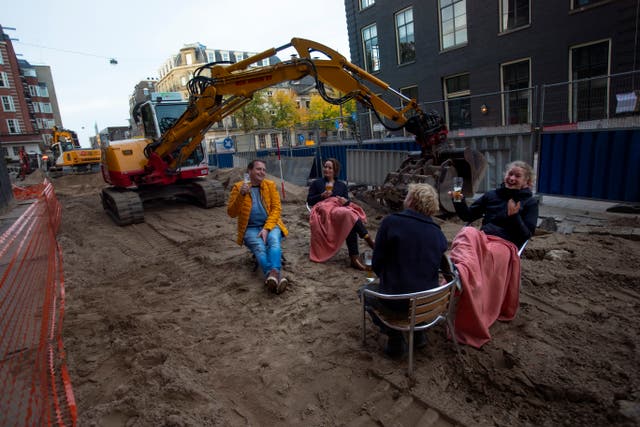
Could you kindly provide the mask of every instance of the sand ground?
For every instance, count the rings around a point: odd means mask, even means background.
[[[356,292],[366,275],[348,267],[346,247],[326,264],[314,264],[308,260],[309,230],[305,188],[287,185],[282,212],[290,233],[283,245],[290,286],[282,296],[267,293],[247,251],[235,244],[235,224],[223,207],[206,210],[180,201],[145,205],[145,223],[124,227],[115,226],[102,209],[98,191],[104,186],[100,174],[60,177],[52,181],[64,209],[59,240],[63,248],[66,285],[64,340],[82,426],[106,426],[367,425],[628,426],[640,424],[640,290],[638,216],[609,214],[591,218],[588,212],[575,213],[584,219],[562,232],[540,233],[530,243],[523,256],[520,310],[513,321],[492,326],[493,339],[480,350],[464,346],[458,355],[442,327],[429,332],[430,345],[416,353],[415,382],[406,377],[406,361],[387,360],[382,351],[384,340],[368,322],[366,347],[361,340],[361,310]],[[362,201],[373,234],[386,213]],[[462,224],[456,219],[439,221],[450,242]],[[240,170],[219,170],[218,179],[226,184],[240,178]]]

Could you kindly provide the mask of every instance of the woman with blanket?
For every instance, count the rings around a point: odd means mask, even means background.
[[[346,239],[351,267],[361,270],[367,270],[359,258],[358,241],[358,236],[365,240],[370,247],[374,248],[374,241],[369,235],[364,225],[366,221],[366,215],[360,206],[350,201],[346,183],[337,180],[340,170],[340,162],[334,158],[328,158],[323,165],[323,177],[313,181],[309,188],[307,200],[308,205],[312,208],[310,218],[311,239],[310,246],[310,259],[315,262],[323,262],[331,258],[340,248]]]
[[[479,348],[490,339],[489,328],[496,320],[509,320],[514,319],[519,303],[520,267],[518,248],[533,235],[538,220],[538,202],[533,196],[531,190],[533,175],[532,167],[523,161],[514,161],[507,165],[503,183],[500,188],[487,192],[468,207],[464,200],[454,203],[456,212],[461,219],[468,222],[483,218],[480,231],[473,227],[464,227],[453,240],[450,257],[459,270],[463,289],[459,303],[455,322],[456,334],[460,342]]]

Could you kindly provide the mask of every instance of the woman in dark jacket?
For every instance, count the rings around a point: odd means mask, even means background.
[[[340,171],[340,164],[338,160],[334,158],[328,158],[323,165],[323,177],[315,180],[310,184],[307,200],[307,204],[311,207],[324,200],[330,197],[336,197],[342,206],[347,206],[350,202],[348,190],[346,183],[337,179]],[[374,248],[374,241],[369,235],[367,230],[361,219],[358,219],[353,226],[350,233],[346,236],[346,242],[350,259],[351,267],[361,270],[367,269],[359,258],[358,240],[358,236],[366,241],[370,247]]]
[[[463,221],[470,222],[483,217],[481,229],[486,234],[500,237],[513,243],[519,247],[533,235],[537,224],[538,214],[538,201],[532,196],[531,188],[533,177],[532,167],[523,161],[514,161],[507,165],[503,183],[500,188],[487,192],[468,207],[463,198],[459,203],[454,199],[454,206],[457,214]]]
[[[386,294],[401,294],[418,292],[434,288],[439,285],[438,276],[442,258],[448,247],[447,240],[440,228],[430,217],[438,211],[439,204],[436,190],[430,184],[410,184],[404,203],[405,209],[401,212],[392,214],[384,218],[376,235],[375,248],[373,254],[372,266],[374,271],[380,278],[379,284],[372,284],[367,287]],[[406,350],[406,343],[402,333],[386,327],[373,312],[369,311],[374,321],[388,337],[385,352],[392,357],[402,356]],[[396,312],[406,314],[408,307],[406,301],[381,300],[367,298],[366,305],[377,307]],[[414,333],[414,345],[419,348],[426,345],[426,335],[423,331]]]

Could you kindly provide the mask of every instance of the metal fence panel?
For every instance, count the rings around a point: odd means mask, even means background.
[[[346,152],[347,162],[348,178],[349,182],[378,186],[383,184],[386,177],[389,172],[397,170],[401,164],[408,156],[410,152],[391,150],[393,151],[377,150],[355,149],[348,149]]]
[[[541,141],[538,192],[545,194],[569,196],[636,203],[640,201],[640,171],[638,167],[640,163],[640,129],[630,130],[595,131],[543,134]]]

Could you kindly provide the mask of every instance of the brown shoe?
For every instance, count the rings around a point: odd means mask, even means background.
[[[272,269],[268,274],[268,275],[265,281],[265,284],[269,291],[276,291],[276,290],[278,286],[279,273],[276,269]]]
[[[359,257],[359,255],[351,255],[350,258],[350,266],[355,269],[363,271],[367,270],[365,265],[362,262]]]

